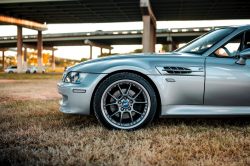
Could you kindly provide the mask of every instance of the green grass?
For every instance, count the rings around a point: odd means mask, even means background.
[[[18,75],[0,74],[0,78],[11,79],[15,79],[11,76],[16,76],[16,82],[6,83],[0,83],[0,165],[90,165],[250,165],[250,118],[203,119],[157,119],[146,128],[135,132],[115,131],[109,131],[102,127],[93,115],[89,116],[63,114],[59,110],[58,100],[62,97],[56,93],[56,83],[60,81],[61,75]]]

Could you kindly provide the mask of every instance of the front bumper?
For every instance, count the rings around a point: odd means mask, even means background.
[[[57,89],[58,93],[62,95],[63,99],[59,101],[60,107],[60,111],[64,113],[73,114],[89,115],[90,113],[90,105],[93,92],[96,86],[101,79],[107,75],[105,74],[88,74],[88,75],[83,82],[79,84],[75,84],[62,82],[57,84]]]

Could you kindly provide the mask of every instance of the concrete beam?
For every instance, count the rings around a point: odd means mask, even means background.
[[[155,16],[153,12],[150,4],[150,0],[140,0],[140,6],[142,14],[143,15],[149,15],[152,21],[152,22],[156,28],[156,21],[157,21]]]
[[[95,42],[87,39],[88,40],[84,40],[84,43],[89,45],[92,46],[104,48],[108,49],[112,49],[114,48],[109,45],[104,44]]]
[[[23,27],[19,26],[17,28],[17,73],[22,73],[23,68],[22,64],[23,66],[22,61],[22,28]]]
[[[15,25],[20,26],[31,29],[36,30],[42,31],[47,30],[48,30],[48,27],[46,25],[36,22],[22,19],[6,16],[0,15],[0,23],[8,25]]]
[[[40,31],[38,31],[37,42],[37,48],[38,52],[37,55],[38,53],[37,57],[38,73],[42,73],[43,60],[42,53],[43,48],[42,41],[42,32]]]
[[[0,51],[10,51],[17,52],[17,49],[13,48],[0,48]]]
[[[8,51],[10,49],[8,48],[0,48],[0,51]]]
[[[28,48],[37,49],[37,45],[29,44],[24,43],[23,46],[23,47]],[[45,46],[44,45],[43,50],[59,50],[57,48],[53,48],[51,45],[51,47],[49,46]]]

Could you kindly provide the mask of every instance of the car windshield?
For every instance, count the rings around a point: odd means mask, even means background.
[[[223,28],[225,29],[220,29],[212,31],[209,32],[195,39],[184,46],[174,51],[176,52],[191,53],[200,54],[200,55],[204,53],[206,51],[211,47],[227,36],[235,30],[237,28]]]

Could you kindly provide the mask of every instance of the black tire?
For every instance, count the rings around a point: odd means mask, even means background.
[[[93,103],[94,112],[98,120],[102,125],[108,129],[127,130],[137,130],[145,127],[153,120],[156,110],[157,106],[157,102],[155,93],[149,82],[145,80],[145,79],[138,75],[133,73],[123,72],[124,73],[119,73],[112,75],[107,78],[101,83],[96,91],[94,96]],[[114,104],[117,110],[109,113],[113,115],[108,115],[108,111],[111,111],[111,106],[107,106],[108,97],[112,91],[114,91],[114,94],[117,94],[117,90],[109,90],[112,88],[114,89],[119,87],[120,93],[116,98],[117,100],[113,101],[118,104]],[[120,86],[131,86],[127,90],[120,88]],[[132,122],[121,123],[124,121],[129,121],[128,115],[130,118]],[[120,123],[113,120],[113,119],[118,118],[120,119]],[[128,114],[126,119],[123,117],[126,112]],[[136,111],[135,108],[140,108],[142,111]],[[138,92],[140,89],[140,92],[136,93],[136,88],[138,88]],[[140,99],[144,101],[135,101]],[[129,101],[123,101],[127,99]],[[113,113],[117,111],[117,114]],[[113,98],[112,96],[108,98]],[[131,125],[127,127],[126,125]],[[115,117],[112,119],[111,117]],[[133,99],[133,101],[130,100]]]
[[[25,72],[29,74],[31,72],[28,70]]]
[[[36,69],[35,71],[32,73],[36,73]]]
[[[13,71],[9,71],[9,73],[13,73]]]

